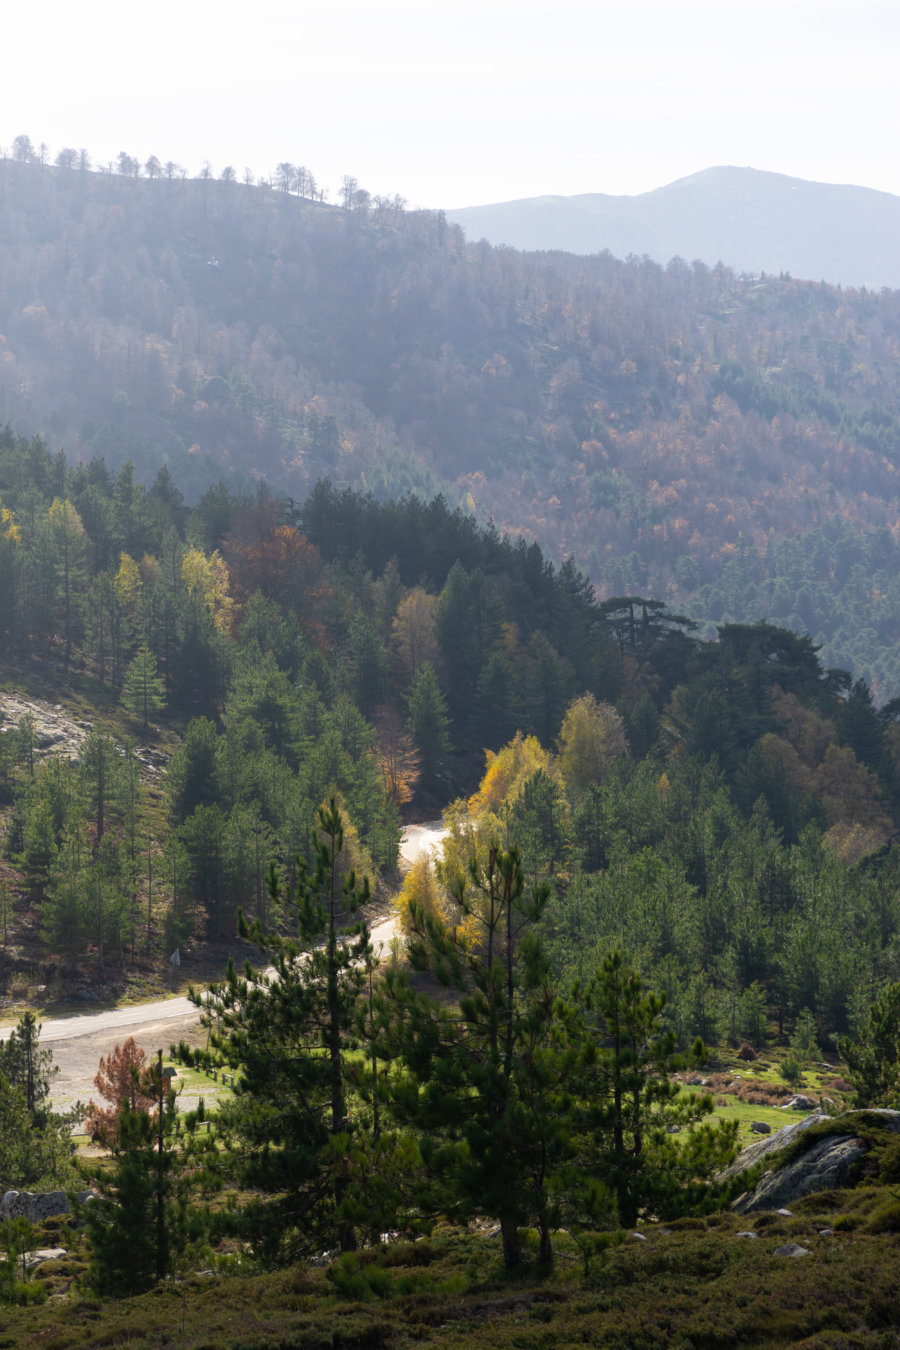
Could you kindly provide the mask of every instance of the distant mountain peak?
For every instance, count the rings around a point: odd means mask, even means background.
[[[742,272],[780,274],[869,289],[900,288],[900,196],[865,187],[811,181],[747,166],[722,165],[711,167],[632,197],[590,192],[573,196],[545,196],[447,211],[448,218],[464,227],[468,236],[525,250],[549,250],[588,254],[607,250],[618,257],[647,255],[662,264],[677,256],[713,265],[720,261]]]

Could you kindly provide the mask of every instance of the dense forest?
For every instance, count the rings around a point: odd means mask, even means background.
[[[630,594],[599,601],[586,575],[436,497],[389,500],[320,482],[301,505],[261,484],[253,491],[215,482],[190,506],[166,466],[145,486],[130,463],[76,462],[8,429],[0,435],[0,702],[39,690],[78,716],[78,749],[63,755],[29,713],[0,721],[0,975],[9,1002],[66,1000],[86,987],[112,998],[162,965],[174,945],[219,962],[225,976],[192,992],[206,1036],[172,1049],[180,1068],[220,1075],[230,1086],[210,1120],[202,1107],[181,1114],[162,1070],[129,1041],[99,1066],[108,1105],[87,1115],[106,1157],[72,1162],[71,1118],[51,1109],[51,1064],[30,1011],[0,1046],[0,1189],[93,1184],[73,1238],[81,1287],[104,1299],[139,1295],[184,1270],[241,1282],[286,1265],[301,1284],[326,1264],[329,1302],[432,1298],[427,1265],[452,1262],[456,1230],[497,1238],[490,1279],[561,1266],[591,1290],[634,1225],[713,1222],[746,1181],[720,1170],[735,1155],[738,1121],[711,1120],[713,1093],[688,1089],[728,1046],[750,1060],[771,1046],[794,1083],[823,1052],[846,1054],[859,1104],[896,1105],[900,1091],[890,1040],[900,1019],[900,912],[894,844],[900,812],[900,735],[895,702],[878,709],[864,680],[823,664],[811,638],[766,622],[720,624],[712,641],[663,602]],[[0,1302],[41,1301],[48,1285],[25,1278],[35,1227],[19,1218],[1,1223]],[[443,811],[447,834],[439,857],[396,870],[401,821]],[[395,906],[403,936],[390,953],[375,952],[367,923],[373,900]],[[449,1276],[439,1298],[483,1284],[477,1237],[468,1236],[466,1274]],[[889,1183],[894,1152],[875,1164]]]
[[[556,568],[536,545],[502,535],[440,499],[389,502],[320,484],[300,509],[265,489],[239,495],[215,484],[189,509],[167,469],[147,488],[135,481],[132,465],[70,464],[43,444],[7,433],[0,437],[1,641],[10,672],[62,681],[96,704],[74,760],[42,747],[31,718],[9,719],[0,732],[0,776],[5,818],[4,937],[20,923],[39,933],[61,985],[78,981],[88,954],[102,973],[187,938],[212,943],[233,938],[239,907],[269,922],[268,866],[307,857],[317,809],[333,793],[347,818],[347,856],[372,885],[395,869],[401,819],[447,809],[461,848],[494,838],[519,849],[527,878],[554,891],[548,922],[558,971],[615,946],[668,992],[668,1017],[685,1045],[692,1035],[761,1037],[770,1015],[783,1033],[805,1009],[826,1039],[849,1029],[898,970],[893,841],[900,801],[900,739],[893,702],[878,710],[864,681],[822,664],[810,639],[767,623],[719,625],[715,641],[701,640],[689,619],[640,596],[600,601],[571,562]]]
[[[102,173],[91,171],[89,157],[64,150],[53,165],[20,137],[14,158],[0,162],[0,292],[6,317],[0,343],[0,416],[20,430],[34,427],[85,464],[102,455],[114,470],[129,458],[147,483],[168,462],[192,502],[226,469],[246,478],[261,476],[301,501],[321,477],[388,500],[413,489],[425,498],[439,489],[482,521],[540,543],[557,564],[571,555],[602,596],[656,595],[708,625],[768,618],[816,640],[826,663],[864,675],[878,703],[896,696],[898,616],[893,578],[898,526],[895,505],[899,434],[896,375],[900,312],[896,293],[847,290],[783,277],[747,276],[674,258],[665,268],[646,259],[530,254],[470,242],[439,213],[406,211],[402,200],[371,195],[348,177],[338,205],[324,203],[308,170],[285,162],[264,183],[239,182],[233,172],[187,180],[172,166],[122,155]]]

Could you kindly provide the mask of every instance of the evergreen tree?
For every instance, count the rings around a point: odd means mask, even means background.
[[[451,886],[460,922],[450,924],[409,897],[410,957],[414,967],[430,969],[440,982],[460,993],[458,1010],[413,992],[399,976],[388,974],[386,1000],[393,1005],[392,1035],[409,1073],[395,1087],[394,1111],[422,1134],[421,1150],[427,1169],[446,1186],[445,1207],[462,1219],[483,1213],[500,1220],[505,1264],[512,1267],[523,1261],[520,1228],[535,1223],[541,1234],[541,1259],[550,1260],[553,1207],[550,1192],[554,1166],[564,1141],[554,1095],[559,1089],[558,1061],[546,1053],[554,997],[547,962],[535,928],[550,896],[546,885],[527,895],[518,851],[505,852],[493,846],[484,867],[472,858],[468,875],[458,875]]]
[[[660,1217],[672,1217],[706,1203],[714,1204],[718,1194],[708,1186],[711,1178],[734,1154],[738,1122],[695,1127],[714,1107],[710,1095],[682,1094],[679,1085],[671,1081],[671,1069],[705,1057],[703,1045],[697,1043],[687,1061],[676,1056],[674,1036],[662,1024],[663,997],[643,992],[638,974],[629,969],[618,952],[610,953],[580,996],[581,1013],[576,1017],[581,1048],[578,1064],[568,1081],[582,1112],[580,1124],[573,1123],[580,1142],[568,1174],[569,1203],[578,1211],[591,1192],[579,1190],[576,1178],[603,1177],[612,1201],[612,1214],[606,1219],[627,1228],[633,1225],[644,1206]],[[668,1131],[672,1125],[688,1132],[675,1143]]]
[[[349,1188],[348,1168],[354,1127],[348,1108],[346,1054],[353,1041],[357,999],[367,980],[366,965],[372,959],[367,925],[351,916],[368,895],[368,884],[358,885],[355,872],[343,864],[345,823],[335,798],[319,809],[312,845],[314,868],[310,875],[304,858],[298,858],[296,887],[283,887],[273,864],[269,876],[271,906],[297,927],[297,939],[285,937],[239,915],[240,932],[267,953],[274,969],[270,974],[247,966],[242,976],[230,965],[225,981],[203,995],[192,994],[210,1031],[210,1051],[192,1056],[197,1063],[228,1064],[241,1070],[233,1102],[223,1104],[218,1120],[232,1166],[241,1183],[267,1196],[249,1205],[243,1216],[243,1229],[261,1252],[277,1260],[337,1243],[343,1251],[356,1248],[354,1221],[358,1199]]]
[[[53,1113],[50,1102],[50,1081],[58,1070],[53,1063],[52,1052],[39,1047],[40,1025],[31,1012],[24,1014],[5,1042],[0,1042],[0,1189],[10,1188],[21,1189],[39,1185],[58,1186],[71,1180],[74,1149],[71,1133],[73,1123],[81,1114],[80,1104],[66,1114]]]
[[[21,1092],[32,1121],[39,1121],[45,1118],[49,1111],[50,1080],[59,1070],[53,1063],[52,1052],[39,1047],[41,1026],[32,1012],[26,1012],[4,1042],[0,1042],[0,1071],[12,1086]]]
[[[111,1169],[93,1182],[101,1194],[82,1211],[92,1254],[87,1279],[98,1294],[116,1297],[132,1296],[145,1292],[171,1273],[190,1232],[184,1178],[180,1175],[181,1151],[175,1141],[175,1098],[162,1074],[162,1053],[152,1069],[147,1085],[157,1106],[153,1112],[124,1103],[118,1115],[117,1128],[108,1140],[113,1158]]]
[[[156,715],[165,708],[164,682],[159,675],[155,656],[144,643],[139,649],[126,671],[122,691],[122,701],[134,715],[140,717],[146,728],[151,714]]]
[[[449,726],[446,702],[440,689],[434,667],[429,663],[424,663],[416,678],[409,698],[409,726],[421,759],[421,784],[425,790],[433,792],[446,792],[446,762],[450,749]]]
[[[871,1007],[865,1020],[855,1037],[840,1038],[839,1049],[847,1064],[850,1077],[855,1089],[857,1106],[885,1106],[896,1109],[900,1103],[900,983],[894,983],[887,988]]]

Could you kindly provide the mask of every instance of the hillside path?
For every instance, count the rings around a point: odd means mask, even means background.
[[[200,1023],[198,1009],[183,995],[161,1000],[92,1012],[82,1012],[43,1020],[40,1041],[43,1047],[52,1049],[59,1072],[52,1081],[51,1096],[56,1109],[66,1109],[79,1100],[86,1102],[95,1091],[93,1083],[101,1057],[109,1054],[122,1039],[131,1036],[151,1055],[159,1047],[165,1048]],[[421,853],[435,850],[446,832],[441,821],[407,826],[401,841],[401,867],[405,870]],[[396,919],[390,916],[373,923],[370,930],[375,951],[387,947],[396,932]],[[196,1097],[182,1101],[183,1110],[196,1104]],[[12,1023],[0,1026],[0,1040],[8,1032]]]

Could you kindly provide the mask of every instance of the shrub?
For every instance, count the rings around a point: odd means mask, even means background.
[[[872,1234],[895,1233],[900,1231],[900,1197],[893,1196],[880,1204],[872,1211],[866,1224],[866,1231]]]
[[[786,1082],[792,1086],[796,1086],[802,1083],[803,1079],[803,1074],[801,1065],[797,1058],[792,1054],[779,1065],[779,1071]]]

